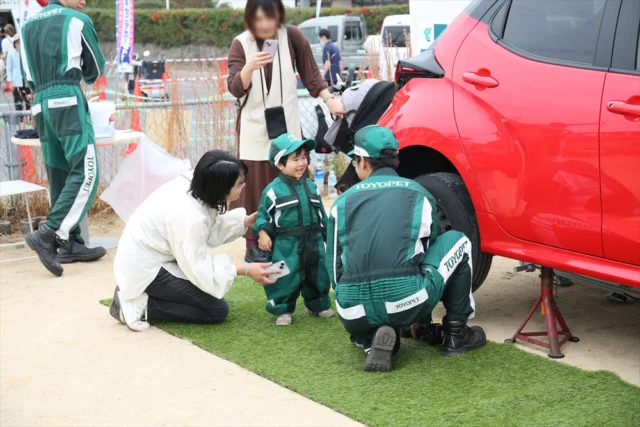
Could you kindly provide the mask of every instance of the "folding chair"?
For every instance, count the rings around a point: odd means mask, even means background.
[[[31,193],[43,191],[47,193],[47,199],[50,201],[49,193],[47,188],[35,184],[20,180],[16,180],[14,181],[8,181],[0,182],[0,198],[10,197],[16,195],[21,195],[25,201],[30,230],[33,232],[33,227],[29,204],[29,199],[28,195]],[[0,248],[14,246],[18,247],[23,246],[27,243],[23,241],[24,242],[13,243],[0,245]],[[35,258],[35,256],[30,256],[32,257],[18,258],[0,261],[0,264],[10,262]]]

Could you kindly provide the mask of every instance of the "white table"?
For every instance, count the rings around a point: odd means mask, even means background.
[[[123,144],[138,143],[143,134],[144,133],[131,130],[116,130],[113,138],[103,139],[96,139],[96,146],[105,146]],[[81,234],[87,246],[91,247],[100,246],[104,247],[106,249],[111,249],[117,247],[118,242],[118,238],[100,237],[96,237],[90,240],[88,229],[88,220],[86,215],[80,224]],[[41,147],[40,139],[23,139],[12,137],[11,142],[16,145],[35,147]]]

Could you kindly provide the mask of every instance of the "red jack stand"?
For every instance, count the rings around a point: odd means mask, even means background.
[[[541,289],[539,297],[524,321],[511,339],[504,340],[507,343],[515,343],[517,339],[550,349],[548,357],[553,358],[563,358],[564,354],[560,350],[561,346],[568,341],[574,342],[578,342],[579,338],[573,336],[565,322],[556,304],[553,292],[553,282],[554,274],[553,269],[546,267],[541,267]],[[546,332],[521,332],[525,327],[542,302],[543,305],[547,328]],[[548,343],[531,337],[541,337],[548,336]],[[556,325],[559,324],[561,329],[559,332]],[[559,336],[563,336],[562,340],[559,340]]]

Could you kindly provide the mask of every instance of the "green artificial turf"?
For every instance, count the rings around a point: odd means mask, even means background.
[[[276,327],[272,316],[263,309],[266,301],[262,288],[244,278],[239,278],[226,298],[230,307],[230,316],[224,324],[213,326],[158,322],[153,324],[173,335],[186,339],[205,350],[231,361],[277,383],[371,426],[625,426],[640,426],[640,388],[625,383],[609,371],[588,372],[521,351],[513,345],[488,343],[486,347],[461,356],[449,358],[441,356],[438,349],[421,342],[403,339],[401,351],[394,362],[394,371],[389,373],[367,373],[362,371],[363,351],[349,344],[347,334],[337,318],[325,319],[309,317],[300,300],[292,327]]]

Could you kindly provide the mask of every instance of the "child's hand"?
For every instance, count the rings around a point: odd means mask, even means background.
[[[271,239],[267,233],[263,231],[261,231],[259,235],[259,239],[258,244],[259,248],[263,251],[268,252],[272,250],[272,243]]]

